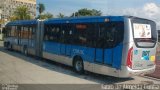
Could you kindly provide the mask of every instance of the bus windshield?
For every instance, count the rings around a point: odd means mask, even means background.
[[[132,22],[133,35],[134,41],[137,47],[144,48],[153,48],[155,45],[157,40],[157,36],[156,25],[153,21],[142,19],[132,19],[131,23]]]

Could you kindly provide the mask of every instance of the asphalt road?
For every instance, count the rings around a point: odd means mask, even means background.
[[[102,88],[102,84],[145,84],[160,84],[160,80],[152,78],[140,76],[135,76],[131,78],[118,78],[102,75],[86,72],[86,74],[80,75],[74,72],[72,68],[73,67],[66,66],[62,64],[56,63],[51,61],[43,60],[38,60],[33,57],[29,56],[26,56],[18,52],[5,50],[2,45],[2,43],[0,40],[0,84],[19,84],[24,87],[26,88],[25,89],[30,87],[26,86],[29,85],[33,87],[37,85],[37,87],[39,87],[43,90],[44,90],[43,86],[45,86],[45,88],[55,90],[57,90],[55,86],[57,85],[57,87],[59,90],[63,90],[71,87],[72,89],[69,90],[80,90],[86,88],[94,90],[100,89]],[[38,90],[40,88],[36,89]],[[22,90],[25,88],[21,89]],[[31,89],[26,89],[29,90]]]

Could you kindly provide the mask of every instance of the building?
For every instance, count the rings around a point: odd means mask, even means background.
[[[36,0],[0,0],[0,31],[3,29],[2,28],[5,24],[8,20],[9,21],[10,18],[14,12],[15,9],[19,6],[23,6],[23,5],[27,7],[28,7],[31,17],[34,18],[36,17]],[[1,39],[1,35],[0,36],[0,40]],[[0,34],[1,34],[1,32],[0,32]]]
[[[34,19],[36,16],[36,0],[0,0],[1,4],[0,2],[0,5],[2,9],[2,16],[1,17],[5,19],[9,19],[12,15],[15,9],[19,6],[23,6],[23,5],[27,7],[28,7],[30,14]]]

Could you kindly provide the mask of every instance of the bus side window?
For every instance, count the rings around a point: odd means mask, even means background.
[[[11,30],[10,31],[10,36],[13,37],[15,36],[16,26],[12,26]]]
[[[67,37],[66,37],[68,45],[69,44],[73,44],[73,39],[74,41],[73,36],[74,31],[73,33],[74,28],[73,30],[74,26],[73,28],[74,24],[70,24],[69,26],[68,24],[67,33]]]
[[[61,26],[59,25],[46,25],[45,27],[44,36],[44,40],[48,41],[59,42],[60,40],[60,32]]]
[[[99,24],[99,34],[97,42],[97,47],[100,48],[112,48],[114,46],[115,38],[115,27],[111,24],[113,23],[103,23]]]
[[[111,34],[108,34],[107,27],[105,23],[99,23],[99,29],[98,38],[96,43],[96,47],[99,48],[104,48],[105,44],[105,42],[107,39],[105,38],[109,37],[107,36]],[[107,45],[108,45],[108,44],[107,43]]]
[[[87,24],[82,24],[80,23],[75,25],[76,31],[76,36],[75,34],[76,41],[75,39],[76,43],[76,44],[86,46],[87,40],[87,38],[86,31],[88,27],[87,28]]]
[[[59,34],[60,34],[60,39],[58,40],[62,43],[65,43],[66,39],[65,37],[66,33],[66,24],[62,24],[62,26],[60,27],[62,27]]]
[[[98,32],[98,30],[96,29],[98,29],[95,23],[94,23],[87,24],[88,27],[86,31],[87,44],[86,42],[87,45],[85,46],[91,47],[95,47],[97,45],[95,43],[97,38]]]
[[[60,42],[67,44],[73,44],[73,39],[74,41],[73,35],[74,31],[73,33],[74,24],[62,24],[62,27],[60,32],[61,38],[60,37]]]
[[[48,30],[49,32],[49,26],[45,25],[47,26],[43,26],[45,27],[44,34],[44,40],[47,41],[49,40],[49,35]]]
[[[109,23],[101,23],[99,26],[100,30],[99,31],[99,36],[97,42],[97,46],[100,48],[112,48],[116,46],[122,42],[123,42],[124,24],[123,22],[111,22]]]

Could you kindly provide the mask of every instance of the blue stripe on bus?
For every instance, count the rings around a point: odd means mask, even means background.
[[[87,22],[85,23],[90,22],[105,22],[105,19],[109,19],[109,21],[124,21],[124,16],[105,16],[97,17],[99,16],[95,17],[84,17],[72,18],[68,18],[60,19],[58,18],[45,20],[44,23],[45,24],[49,24],[64,23],[82,23]],[[36,20],[17,20],[19,21],[15,21],[7,23],[7,26],[12,25],[34,25],[38,23],[38,21]]]
[[[67,56],[71,56],[72,46],[73,45],[66,45],[66,54]]]
[[[104,52],[104,58],[103,57],[103,50],[101,49],[96,49],[96,55],[95,52],[95,48],[92,48],[80,46],[72,45],[62,44],[54,42],[45,41],[44,44],[44,48],[42,49],[46,52],[54,54],[63,55],[70,57],[72,57],[72,58],[77,55],[82,57],[83,60],[91,63],[95,63],[98,62],[103,64],[110,65],[114,68],[119,69],[121,68],[122,56],[122,54],[123,44],[118,45],[120,46],[115,47],[112,49],[105,49]],[[96,62],[94,62],[95,60],[93,59],[96,59]],[[104,60],[104,62],[103,62],[103,58]]]
[[[15,25],[35,25],[39,22],[36,20],[17,20],[19,21],[15,21],[7,23],[6,26]]]
[[[110,64],[111,66],[112,62],[112,49],[105,49],[104,56],[104,63],[106,64]]]
[[[43,50],[46,52],[54,54],[60,54],[60,45],[62,44],[54,42],[44,41],[43,46]]]
[[[65,44],[61,44],[60,47],[60,53],[61,55],[65,55],[66,49],[66,45]]]
[[[119,45],[113,49],[113,61],[112,66],[117,69],[120,69],[121,68],[122,56],[123,45],[121,44]]]
[[[49,19],[45,21],[44,20],[44,24],[51,24],[66,23],[82,23],[86,22],[84,23],[95,22],[105,22],[105,19],[109,19],[109,21],[124,21],[124,16],[102,16],[100,17],[82,17],[74,18],[70,18],[56,19],[58,18],[53,19]]]
[[[103,49],[96,49],[96,61],[100,63],[104,62],[103,61]]]
[[[95,55],[95,48],[88,48],[87,46],[85,53],[85,55],[84,56],[86,61],[94,63]]]
[[[81,46],[77,46],[73,45],[72,44],[71,55],[72,58],[77,55],[80,56],[82,56],[80,57],[84,60],[86,60],[84,55],[86,54],[85,49],[85,48]]]

